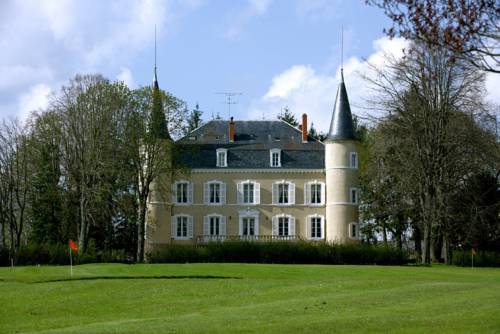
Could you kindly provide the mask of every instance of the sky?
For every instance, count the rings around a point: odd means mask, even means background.
[[[155,24],[157,31],[157,66],[160,87],[186,102],[190,110],[198,103],[206,121],[217,115],[225,119],[229,118],[228,106],[220,92],[242,93],[234,97],[235,104],[231,106],[231,115],[237,120],[275,119],[278,113],[286,106],[298,116],[306,112],[317,129],[324,131],[328,129],[338,84],[341,63],[342,27],[344,32],[343,55],[344,75],[353,113],[363,117],[370,116],[366,108],[367,84],[359,75],[367,70],[367,62],[381,64],[384,52],[400,56],[407,42],[401,39],[390,40],[383,33],[383,29],[391,24],[379,9],[365,5],[364,0],[123,0],[112,1],[92,0],[81,1],[64,0],[1,0],[0,8],[0,117],[17,117],[24,121],[31,111],[45,109],[62,86],[77,74],[99,73],[112,80],[122,80],[131,88],[150,85],[153,77]],[[500,75],[489,75],[486,84],[488,100],[500,103]]]

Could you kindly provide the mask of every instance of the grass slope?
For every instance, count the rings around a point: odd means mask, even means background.
[[[75,275],[70,280],[68,267],[43,267],[0,268],[0,333],[270,333],[330,333],[339,332],[430,333],[491,333],[500,331],[500,270],[445,267],[322,266],[312,265],[205,264],[147,265],[96,264],[75,267]]]

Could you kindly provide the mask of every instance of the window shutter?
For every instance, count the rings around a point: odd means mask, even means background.
[[[226,204],[226,184],[223,182],[221,182],[220,185],[220,200],[221,204]]]
[[[296,235],[296,222],[295,217],[291,216],[289,218],[289,235],[294,236]]]
[[[188,203],[192,204],[193,202],[193,184],[194,183],[190,182],[188,184]]]
[[[237,186],[237,202],[238,204],[242,204],[243,202],[243,183],[238,183]]]
[[[240,216],[239,223],[239,234],[240,236],[243,235],[243,221],[241,217]]]
[[[203,235],[209,235],[210,233],[210,228],[209,223],[210,225],[210,220],[209,216],[204,216],[203,225]]]
[[[171,238],[176,238],[177,236],[177,225],[176,216],[171,216]]]
[[[254,204],[260,204],[260,183],[256,183],[258,182],[254,183]]]
[[[220,235],[226,235],[226,218],[225,216],[221,216],[220,219]]]
[[[290,182],[289,185],[289,204],[295,204],[295,184],[292,182]]]
[[[278,185],[277,183],[273,183],[272,186],[272,204],[278,204],[278,195],[279,197],[278,190]]]
[[[304,204],[306,204],[306,205],[310,203],[310,197],[311,199],[310,190],[310,183],[308,182],[307,181],[304,185]]]
[[[277,216],[273,216],[272,219],[272,235],[274,236],[278,235],[278,218]]]
[[[193,238],[193,218],[192,216],[188,216],[188,238]]]
[[[321,232],[320,237],[323,238],[325,237],[325,218],[323,217],[321,217]]]
[[[177,203],[177,193],[176,189],[177,184],[175,182],[172,184],[171,191],[172,194],[171,199],[171,203]]]
[[[255,222],[254,229],[255,229],[254,231],[256,236],[260,235],[259,234],[259,220],[258,216],[255,216]]]
[[[205,184],[204,182],[204,200],[203,200],[205,204],[209,204],[210,194],[210,185],[207,181]]]
[[[312,237],[312,227],[311,218],[314,217],[309,215],[307,216],[306,217],[306,237],[307,239],[311,239]]]
[[[325,204],[326,202],[326,184],[324,183],[320,183],[321,185],[321,204]]]

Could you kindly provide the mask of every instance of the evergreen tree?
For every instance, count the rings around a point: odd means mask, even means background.
[[[188,133],[200,127],[203,123],[201,117],[203,113],[199,108],[198,102],[195,107],[192,111],[189,117],[188,122],[188,127],[187,131]]]
[[[164,139],[171,139],[168,130],[165,114],[163,106],[161,93],[156,78],[155,79],[154,84],[152,92],[152,106],[150,118],[149,129],[149,133],[153,138]]]
[[[299,123],[296,117],[290,110],[287,105],[283,110],[278,116],[278,119],[284,121],[293,126],[296,127],[300,124]]]

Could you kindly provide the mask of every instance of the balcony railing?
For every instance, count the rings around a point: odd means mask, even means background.
[[[236,241],[255,241],[259,242],[280,241],[294,241],[301,240],[301,237],[294,235],[285,236],[267,235],[253,235],[249,236],[237,235],[199,235],[195,238],[197,243],[219,242]]]

